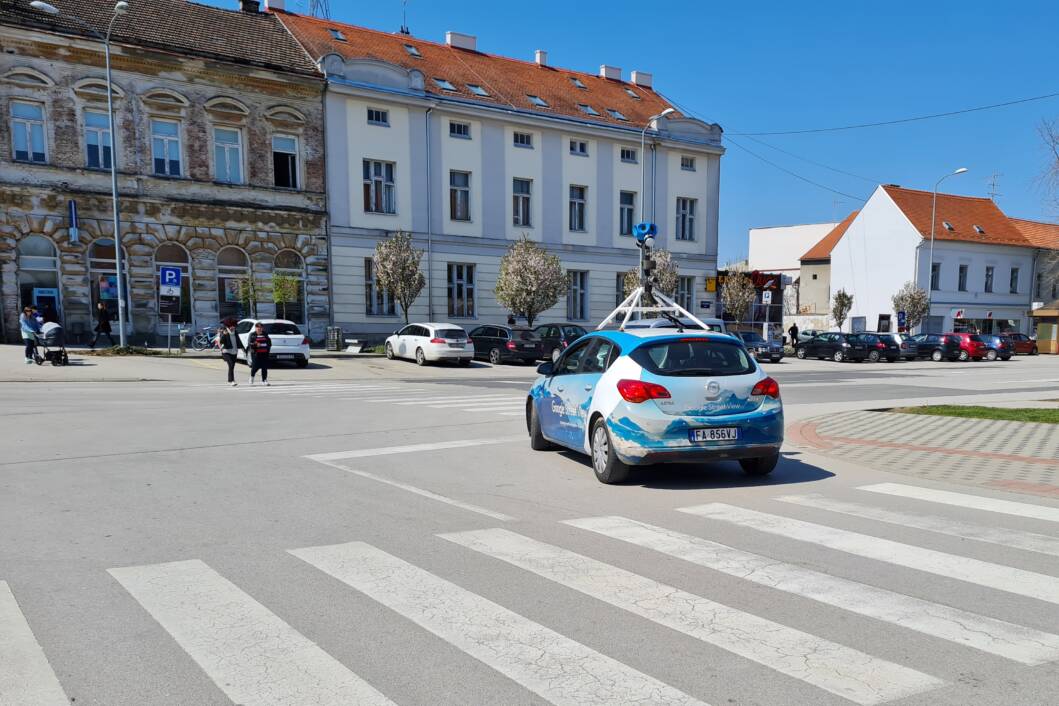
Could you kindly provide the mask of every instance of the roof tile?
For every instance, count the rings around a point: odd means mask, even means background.
[[[988,244],[1033,247],[1021,230],[989,198],[971,197],[937,193],[937,210],[934,231],[935,240],[973,242]],[[884,185],[884,189],[924,238],[929,238],[931,234],[931,216],[933,192],[907,189],[893,185]],[[945,227],[945,221],[952,225],[952,231]],[[974,226],[979,226],[983,232],[978,232]]]
[[[1009,218],[1032,245],[1039,248],[1059,250],[1059,224],[1034,221],[1023,219]]]
[[[801,261],[816,260],[825,260],[829,259],[833,249],[845,234],[852,222],[859,213],[859,211],[854,211],[838,224],[800,258]]]

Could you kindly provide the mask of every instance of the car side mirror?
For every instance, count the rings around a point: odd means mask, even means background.
[[[537,373],[544,376],[549,376],[553,375],[555,366],[553,362],[544,362],[537,367]]]

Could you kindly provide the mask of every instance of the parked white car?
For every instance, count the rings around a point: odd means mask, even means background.
[[[243,319],[236,325],[236,332],[242,344],[237,354],[237,358],[246,361],[246,348],[249,337],[257,323],[261,323],[272,342],[270,361],[288,361],[293,362],[302,369],[308,366],[310,359],[310,339],[303,334],[297,324],[287,320],[275,319]]]
[[[474,357],[474,349],[464,329],[457,325],[446,323],[414,323],[405,326],[386,339],[385,346],[385,354],[388,359],[402,358],[415,360],[418,365],[424,365],[428,362],[446,361],[455,362],[461,365],[468,365]]]

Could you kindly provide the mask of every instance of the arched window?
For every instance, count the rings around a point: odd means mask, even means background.
[[[253,316],[256,305],[256,295],[245,291],[248,285],[253,285],[249,259],[245,252],[235,246],[226,246],[217,253],[217,281],[218,311],[220,320],[231,318],[239,319]]]
[[[59,286],[59,263],[56,248],[48,238],[38,235],[31,235],[22,239],[18,246],[18,281],[20,298],[19,309],[29,305],[37,306],[46,321],[61,322],[61,298]]]
[[[88,250],[91,297],[94,316],[99,301],[104,304],[112,321],[116,321],[119,314],[117,283],[116,251],[114,241],[110,239],[100,239],[93,242]],[[123,249],[122,268],[123,281],[126,304],[126,321],[129,321],[130,310],[128,299],[127,255]]]
[[[274,287],[273,296],[276,303],[276,315],[300,325],[306,324],[305,299],[305,268],[303,259],[298,253],[292,250],[283,250],[276,254],[273,267]]]
[[[172,316],[173,331],[168,331],[170,320],[168,315],[159,315],[158,328],[160,333],[176,333],[179,324],[192,325],[191,275],[190,258],[186,250],[177,243],[168,242],[159,245],[155,252],[155,282],[156,292],[159,292],[160,276],[161,267],[179,267],[181,272],[181,308],[179,313]]]

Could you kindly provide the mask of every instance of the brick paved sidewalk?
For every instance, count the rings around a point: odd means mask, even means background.
[[[787,441],[795,446],[891,472],[933,480],[978,485],[1059,498],[1059,427],[1047,424],[865,411],[837,413],[796,423],[787,429]]]

